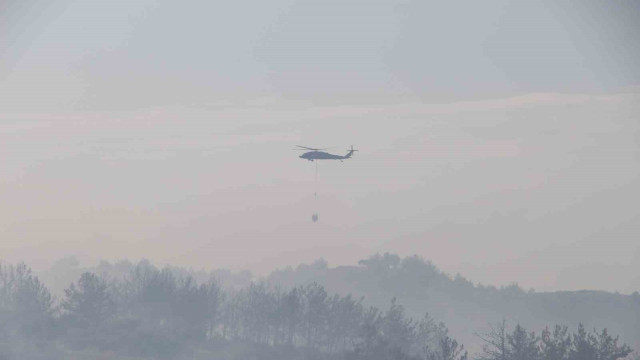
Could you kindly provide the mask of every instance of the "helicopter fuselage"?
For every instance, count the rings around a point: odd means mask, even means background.
[[[311,151],[303,154],[299,156],[300,158],[305,159],[310,161],[319,160],[342,160],[350,158],[351,153],[345,156],[337,155],[336,155],[325,152],[319,151]]]

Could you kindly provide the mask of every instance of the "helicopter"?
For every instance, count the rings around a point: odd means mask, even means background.
[[[354,149],[352,145],[350,149],[349,148],[347,154],[343,156],[341,155],[336,155],[325,152],[320,150],[325,150],[328,148],[314,148],[297,145],[295,145],[299,148],[293,150],[298,150],[302,151],[311,150],[299,156],[299,158],[305,159],[309,161],[322,160],[338,160],[342,161],[351,158],[354,152],[359,150]]]

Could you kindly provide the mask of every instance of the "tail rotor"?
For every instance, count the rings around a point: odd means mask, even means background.
[[[345,159],[351,158],[353,154],[357,151],[360,151],[358,150],[353,148],[353,146],[352,144],[350,149],[347,149],[348,152],[346,156],[345,155]]]

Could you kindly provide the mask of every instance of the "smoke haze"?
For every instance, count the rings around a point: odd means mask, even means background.
[[[597,289],[630,293],[640,290],[640,207],[640,121],[640,43],[634,40],[640,23],[640,4],[630,1],[511,2],[331,1],[212,2],[126,1],[8,1],[0,4],[0,198],[0,253],[4,262],[25,261],[37,269],[47,269],[55,260],[72,254],[85,261],[149,258],[155,262],[202,268],[250,269],[263,275],[275,268],[325,258],[332,264],[351,264],[376,252],[423,255],[448,272],[466,274],[474,283],[505,284],[516,280],[522,287],[544,290]],[[314,163],[301,161],[291,149],[295,145],[336,147],[330,152],[344,154],[351,144],[360,150],[352,161],[319,164],[319,184],[314,183]],[[321,215],[318,224],[309,220],[315,210]]]

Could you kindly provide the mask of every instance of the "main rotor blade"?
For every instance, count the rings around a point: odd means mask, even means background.
[[[317,151],[321,150],[325,150],[328,148],[313,148],[297,145],[295,146],[298,146],[300,148],[310,150]]]

